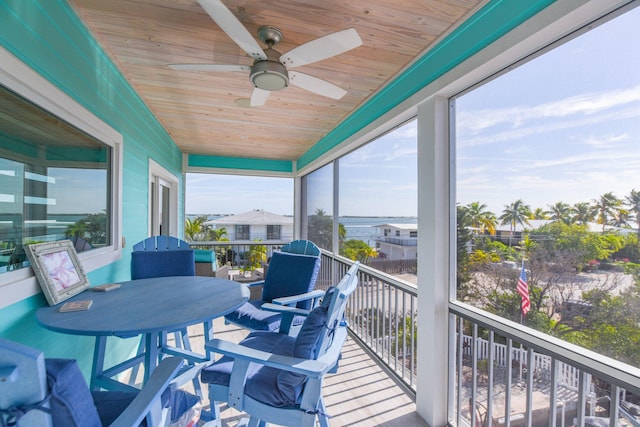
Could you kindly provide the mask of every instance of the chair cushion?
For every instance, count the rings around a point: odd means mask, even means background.
[[[76,427],[101,427],[102,424],[87,384],[75,360],[63,359],[45,359],[45,365],[47,373],[47,381],[51,396],[50,402],[54,426]]]
[[[133,251],[131,262],[131,276],[132,280],[145,278],[175,276],[195,276],[195,266],[194,251],[190,249],[187,250],[146,251]]]
[[[327,322],[327,317],[328,309],[334,294],[337,290],[332,286],[326,291],[321,304],[312,311],[304,322],[296,338],[293,350],[294,357],[309,359],[317,359],[317,355],[319,339]]]
[[[281,321],[281,315],[278,313],[259,309],[264,302],[260,300],[250,300],[242,305],[235,311],[225,316],[225,320],[251,330],[258,331],[267,331],[271,332],[278,331]],[[301,324],[305,319],[294,319],[294,324]]]
[[[109,426],[129,405],[135,398],[138,393],[134,391],[92,391],[91,394],[99,416],[103,426]]]
[[[270,260],[263,290],[262,300],[265,302],[271,302],[276,298],[301,294],[311,291],[314,288],[320,266],[320,257],[295,254],[291,254],[283,252],[275,252]],[[310,301],[303,301],[296,306],[299,308],[310,309]]]
[[[277,384],[278,374],[282,372],[281,370],[251,363],[248,369],[245,389],[248,396],[263,403],[276,407],[293,406],[298,399],[301,388],[279,388]],[[291,356],[295,339],[287,335],[270,332],[251,332],[240,344],[255,349],[281,355]],[[203,383],[217,384],[228,388],[233,364],[233,358],[225,356],[201,371],[201,379]]]
[[[320,337],[327,322],[329,304],[337,288],[331,287],[325,292],[321,305],[313,309],[303,324],[295,340],[293,348],[293,356],[306,359],[316,359],[318,355],[318,346]],[[276,386],[281,394],[299,396],[303,385],[306,379],[306,375],[285,371],[280,371],[277,377]]]
[[[93,391],[91,394],[103,426],[110,426],[115,420],[129,405],[139,393],[135,391]],[[182,390],[176,390],[172,393],[171,389],[167,388],[161,395],[161,404],[163,408],[171,405],[171,421],[173,422],[179,419],[183,414],[200,400],[197,396]],[[146,419],[139,426],[143,427],[147,425]]]

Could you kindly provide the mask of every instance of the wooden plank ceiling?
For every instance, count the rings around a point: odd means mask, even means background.
[[[363,39],[363,45],[340,55],[300,67],[295,70],[326,80],[347,90],[347,94],[337,101],[291,86],[272,93],[265,106],[249,108],[236,105],[236,100],[250,97],[253,89],[247,72],[201,72],[172,70],[166,65],[178,63],[252,64],[252,59],[230,39],[195,0],[67,0],[184,153],[287,160],[295,160],[410,63],[418,55],[425,52],[435,40],[453,29],[482,0],[325,0],[316,2],[287,0],[222,0],[228,8],[257,39],[257,29],[262,25],[271,25],[282,29],[283,39],[275,48],[282,53],[327,34],[354,27]]]

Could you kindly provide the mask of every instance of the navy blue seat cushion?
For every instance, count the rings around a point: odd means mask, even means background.
[[[321,336],[327,323],[328,311],[328,307],[335,288],[331,287],[327,292],[321,305],[313,309],[302,326],[295,340],[292,355],[295,357],[307,359],[315,359],[319,356],[318,351],[318,347]],[[281,394],[299,397],[302,387],[306,379],[305,375],[287,371],[280,371],[277,376],[276,385]]]
[[[102,425],[107,426],[111,424],[129,405],[134,400],[138,393],[134,391],[92,391],[91,393],[94,403],[96,406]]]
[[[101,427],[102,425],[99,415],[86,382],[75,360],[63,359],[45,359],[45,365],[47,373],[47,381],[51,397],[50,402],[54,426],[76,427]]]
[[[225,316],[225,319],[232,323],[240,325],[248,329],[256,331],[266,331],[273,332],[278,331],[281,321],[281,315],[278,313],[259,309],[264,302],[260,300],[250,300],[245,303],[235,311]],[[293,325],[300,324],[304,321],[304,317],[300,319],[294,318]]]
[[[187,250],[146,251],[133,251],[131,262],[131,276],[132,280],[145,278],[175,276],[195,276],[195,264],[194,251],[190,249]]]
[[[296,254],[291,254],[283,252],[275,252],[270,260],[263,290],[262,298],[263,302],[272,302],[272,300],[277,298],[301,294],[311,291],[314,288],[320,266],[320,258],[312,256]],[[297,308],[309,309],[311,303],[309,300],[298,303]]]
[[[253,363],[251,363],[248,370],[245,388],[246,394],[254,399],[276,407],[290,406],[296,403],[297,395],[283,395],[277,388],[277,376],[280,370]],[[255,349],[281,355],[292,356],[295,338],[287,335],[270,332],[257,331],[249,334],[240,344]],[[233,366],[233,358],[224,356],[219,360],[201,371],[201,382],[215,384],[228,387]]]
[[[103,426],[111,425],[115,420],[129,405],[139,393],[135,391],[92,391],[91,394]],[[176,390],[173,394],[170,389],[166,389],[161,396],[161,403],[163,408],[171,405],[171,422],[176,421],[181,417],[183,413],[201,400],[197,396],[182,390]],[[143,420],[140,426],[143,427],[147,425],[146,420]]]

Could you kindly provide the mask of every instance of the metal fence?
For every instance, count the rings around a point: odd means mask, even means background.
[[[635,414],[640,414],[640,370],[461,303],[449,302],[450,321],[449,424],[457,426],[525,426],[532,427],[543,426],[628,425],[640,427],[640,421]],[[416,391],[417,359],[417,286],[362,264],[359,271],[359,285],[349,301],[346,313],[352,335],[357,339],[411,390]],[[266,260],[286,242],[237,244],[228,242],[193,242],[192,247],[214,250],[219,263],[226,262],[236,269],[247,263],[250,253],[264,254]],[[339,281],[354,262],[345,258],[322,250],[322,261],[317,283],[318,288],[325,289]]]
[[[375,355],[414,393],[416,388],[417,357],[417,289],[415,285],[378,271],[362,264],[358,272],[359,284],[348,304],[347,313],[350,329],[355,337]],[[321,267],[317,287],[324,290],[339,281],[353,263],[351,260],[323,251]]]
[[[450,424],[458,426],[619,426],[623,425],[640,426],[638,399],[640,388],[640,370],[593,352],[458,302],[451,302],[449,306],[451,338],[449,353],[451,361],[449,407]]]

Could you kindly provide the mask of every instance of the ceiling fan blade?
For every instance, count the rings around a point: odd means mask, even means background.
[[[263,90],[256,87],[253,92],[250,101],[250,106],[253,107],[264,106],[271,93],[271,91]]]
[[[249,71],[251,67],[243,65],[219,64],[195,64],[169,64],[168,67],[174,70],[193,71],[221,71],[225,72],[230,71]]]
[[[255,59],[266,59],[266,55],[258,43],[238,19],[220,0],[197,0],[203,8],[223,31],[242,49]]]
[[[290,83],[308,91],[337,100],[342,98],[347,92],[346,90],[334,84],[316,77],[295,71],[290,71],[289,73]]]
[[[289,68],[296,67],[323,60],[340,54],[360,46],[363,42],[358,33],[353,27],[349,29],[340,31],[324,36],[301,45],[287,52],[280,57],[280,61]]]

